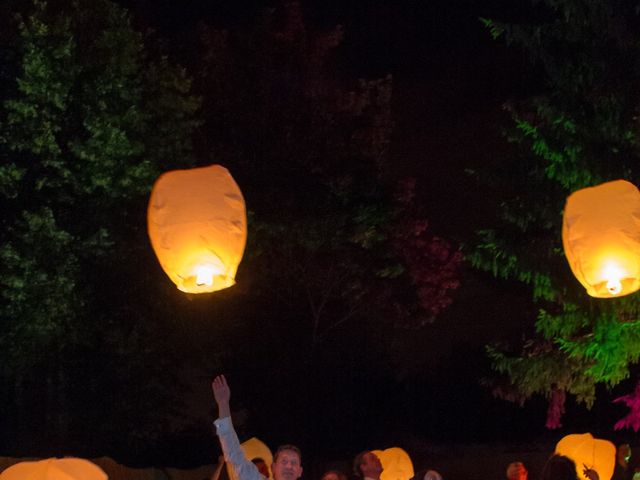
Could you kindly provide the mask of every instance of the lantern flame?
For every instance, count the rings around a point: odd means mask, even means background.
[[[614,262],[610,262],[605,264],[602,271],[602,277],[606,282],[606,288],[611,295],[618,295],[622,290],[622,284],[621,280],[627,276],[618,265]]]
[[[620,281],[621,280],[609,280],[606,285],[607,290],[613,295],[616,295],[620,293],[622,289],[622,285]]]
[[[196,286],[211,286],[213,283],[213,278],[215,273],[213,268],[206,266],[199,266],[195,268],[196,278]]]

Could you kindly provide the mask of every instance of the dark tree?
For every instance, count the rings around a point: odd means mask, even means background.
[[[590,299],[571,274],[562,250],[561,235],[562,211],[566,197],[575,190],[621,177],[637,183],[639,83],[640,77],[640,46],[637,28],[640,20],[637,2],[621,1],[548,0],[534,3],[533,13],[526,24],[484,20],[492,35],[505,40],[528,55],[536,73],[543,80],[537,96],[505,104],[514,122],[505,135],[513,145],[511,158],[500,163],[500,169],[489,176],[496,191],[504,195],[498,227],[480,232],[476,248],[467,256],[476,267],[491,272],[497,277],[525,283],[531,288],[532,299],[540,310],[536,318],[527,319],[536,326],[529,330],[529,339],[518,347],[490,346],[489,353],[496,369],[505,378],[492,384],[499,397],[521,402],[535,394],[548,396],[550,403],[550,427],[557,427],[564,404],[564,391],[589,406],[594,404],[597,384],[613,387],[629,377],[640,355],[640,327],[637,295],[613,300]]]
[[[142,35],[132,30],[128,13],[107,0],[35,2],[16,2],[13,14],[3,18],[3,82],[0,112],[0,203],[3,213],[0,237],[1,307],[0,374],[4,388],[0,402],[11,452],[27,444],[32,452],[89,448],[88,438],[98,436],[103,443],[114,442],[119,432],[109,431],[114,422],[134,418],[138,421],[121,445],[140,437],[153,438],[163,426],[157,414],[167,411],[169,377],[157,384],[139,381],[163,365],[157,360],[168,357],[161,343],[146,343],[152,332],[149,312],[129,306],[139,282],[131,270],[138,269],[148,247],[144,232],[144,203],[154,178],[167,167],[193,164],[190,141],[200,101],[190,93],[190,81],[183,70],[165,58],[148,56]],[[126,393],[146,400],[137,404],[118,401]],[[102,425],[90,433],[85,427]]]
[[[260,415],[273,433],[282,403],[288,405],[294,430],[302,430],[315,446],[336,442],[326,427],[327,412],[335,412],[346,431],[356,428],[360,416],[353,405],[367,406],[366,393],[400,381],[389,367],[389,353],[399,346],[395,335],[406,328],[417,329],[434,320],[451,301],[451,294],[458,286],[459,253],[446,241],[433,235],[414,198],[414,182],[399,182],[390,172],[393,119],[392,115],[393,83],[391,76],[375,79],[351,79],[336,69],[336,58],[345,32],[341,26],[320,30],[305,21],[299,2],[283,2],[282,6],[264,13],[252,26],[226,30],[203,27],[204,61],[197,85],[203,98],[205,116],[202,144],[213,160],[227,166],[243,189],[250,212],[248,249],[238,274],[237,294],[247,299],[236,314],[259,331],[258,340],[248,352],[227,359],[227,363],[242,363],[245,373],[248,365],[268,365],[254,391]],[[329,407],[319,399],[330,397],[337,403]],[[269,406],[258,398],[269,390]],[[245,346],[255,337],[244,331]]]

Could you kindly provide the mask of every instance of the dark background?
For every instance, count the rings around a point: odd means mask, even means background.
[[[565,434],[584,430],[614,438],[611,426],[622,410],[598,403],[591,412],[569,400],[563,430],[553,432],[545,430],[546,400],[538,397],[522,407],[494,399],[478,381],[490,372],[483,345],[498,340],[515,340],[530,331],[536,311],[525,288],[464,267],[461,287],[455,295],[453,305],[434,322],[418,332],[407,333],[403,343],[405,371],[381,364],[375,377],[368,371],[358,376],[357,362],[376,362],[354,338],[343,339],[352,344],[351,357],[331,360],[346,364],[343,377],[334,370],[299,373],[317,377],[313,391],[299,391],[294,380],[283,386],[276,372],[246,372],[241,357],[224,367],[233,390],[233,406],[248,417],[251,430],[240,435],[257,435],[269,444],[296,441],[317,460],[345,459],[366,448],[400,445],[500,442],[513,445],[536,441],[554,442]],[[318,30],[342,23],[346,33],[335,67],[346,76],[372,78],[393,74],[395,123],[392,157],[399,176],[412,176],[418,179],[418,193],[434,232],[457,244],[467,242],[473,232],[490,221],[501,195],[478,184],[465,170],[498,164],[509,148],[500,132],[509,120],[501,105],[506,101],[530,96],[543,89],[539,76],[522,52],[491,39],[479,17],[521,22],[535,15],[530,1],[478,1],[462,0],[438,1],[380,0],[364,1],[326,0],[303,2],[306,20]],[[249,23],[259,10],[277,3],[257,0],[232,1],[180,1],[121,0],[143,27],[155,29],[161,38],[166,38],[175,56],[188,62],[200,22],[226,29]],[[214,439],[212,446],[201,443],[203,450],[176,451],[176,445],[167,446],[178,463],[194,463],[217,453]],[[316,432],[300,432],[296,419],[319,414],[325,421],[315,423]],[[405,391],[395,391],[393,385],[404,376]],[[313,440],[333,437],[335,441],[330,445]],[[209,379],[203,379],[203,387],[208,389]],[[258,419],[250,412],[261,412]],[[287,403],[287,394],[295,398]]]
[[[569,400],[563,430],[545,431],[546,400],[537,397],[522,407],[497,400],[478,381],[491,373],[483,348],[492,341],[515,340],[530,332],[536,312],[527,289],[463,267],[461,288],[455,293],[453,305],[434,321],[419,331],[406,332],[401,340],[403,355],[392,366],[369,352],[356,335],[358,327],[322,352],[328,369],[291,368],[285,379],[269,366],[268,334],[260,338],[258,325],[235,325],[232,318],[219,319],[222,342],[226,331],[243,330],[249,335],[241,341],[234,337],[238,354],[222,365],[232,388],[232,404],[241,439],[256,435],[272,447],[281,443],[299,443],[313,465],[349,458],[361,450],[399,445],[417,451],[419,446],[501,442],[512,446],[537,441],[554,442],[567,433],[587,431],[613,439],[629,439],[628,434],[614,434],[611,426],[625,409],[598,402],[590,412]],[[490,222],[501,194],[480,185],[465,171],[499,163],[510,151],[500,132],[509,120],[501,105],[506,101],[536,94],[543,86],[522,52],[492,39],[478,18],[485,17],[524,22],[534,14],[529,1],[401,0],[315,0],[303,2],[307,21],[318,30],[342,23],[346,33],[335,67],[345,76],[371,78],[393,74],[395,128],[391,154],[398,176],[417,177],[417,193],[429,219],[432,231],[456,244],[465,243],[475,231]],[[204,23],[225,29],[250,23],[260,9],[275,3],[255,0],[220,1],[117,0],[131,10],[139,27],[154,29],[174,58],[188,66],[195,62],[198,24]],[[219,451],[210,423],[159,443],[144,454],[113,448],[117,458],[129,464],[191,466],[214,461]],[[215,419],[209,384],[216,371],[197,379],[202,389],[192,393],[192,407]],[[207,310],[212,300],[185,299],[186,308]],[[247,371],[245,358],[265,358],[264,369]],[[314,422],[305,421],[310,416],[322,419]],[[187,335],[175,341],[189,342]]]

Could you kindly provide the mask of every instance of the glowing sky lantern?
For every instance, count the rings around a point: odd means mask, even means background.
[[[565,208],[562,234],[565,253],[573,273],[591,296],[603,298],[619,297],[637,291],[640,287],[640,193],[634,185],[626,181],[619,180],[576,191],[568,197]]]
[[[379,458],[383,468],[383,471],[381,475],[381,480],[410,480],[414,475],[414,470],[412,462],[406,451],[398,447],[394,447],[383,450],[373,450],[372,452]]]
[[[236,272],[243,255],[247,234],[245,204],[241,191],[227,170],[218,164],[206,167],[166,172],[158,178],[151,193],[148,209],[148,231],[152,246],[164,271],[182,292],[201,293],[217,291],[234,285]]]
[[[611,441],[600,439],[596,439],[589,433],[583,434],[573,434],[563,437],[556,446],[555,453],[569,457],[575,462],[579,479],[588,480],[584,473],[584,468],[595,470],[598,474],[600,480],[611,480],[615,466],[616,450],[615,446]]]

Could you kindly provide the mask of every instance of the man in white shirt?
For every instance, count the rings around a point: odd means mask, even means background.
[[[256,465],[247,459],[241,447],[236,433],[232,425],[229,405],[230,397],[230,389],[223,374],[215,378],[212,383],[213,394],[218,406],[218,419],[214,422],[224,456],[225,461],[233,468],[239,480],[265,480],[265,476],[260,473]],[[276,450],[271,467],[274,480],[297,480],[302,476],[301,453],[299,448],[293,445],[282,445]]]
[[[364,480],[380,480],[380,476],[383,470],[383,468],[379,458],[371,451],[363,451],[356,456],[354,460],[353,467],[354,474]]]

